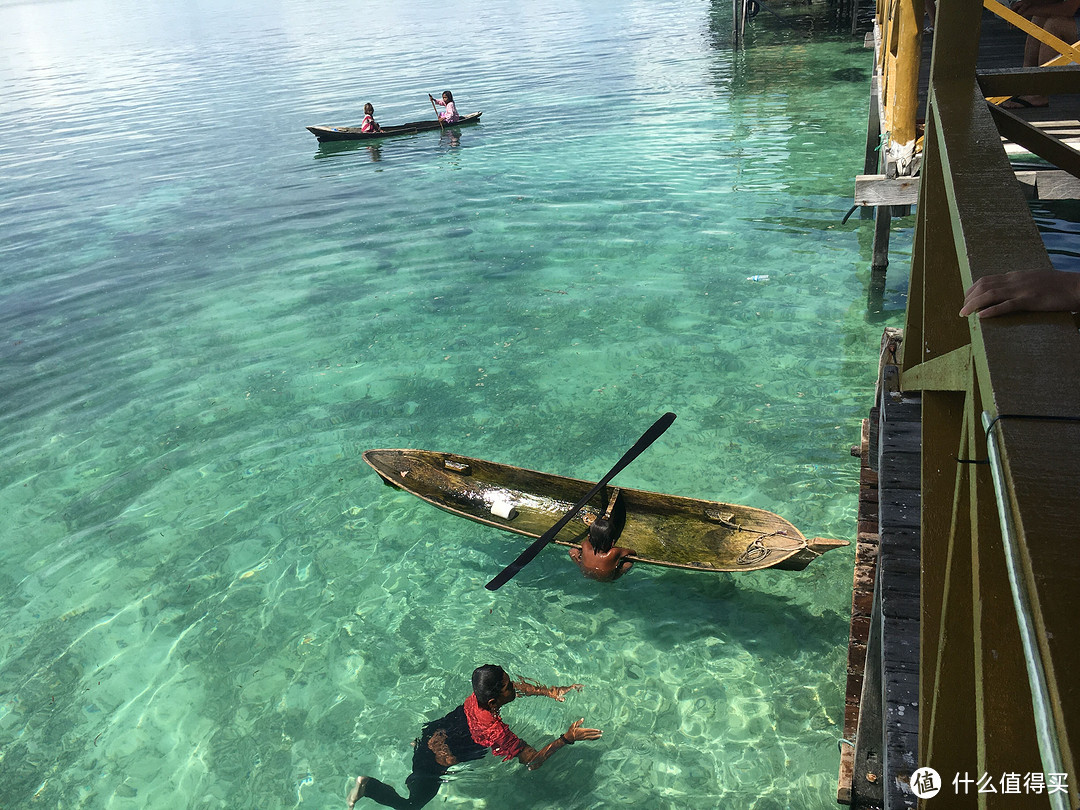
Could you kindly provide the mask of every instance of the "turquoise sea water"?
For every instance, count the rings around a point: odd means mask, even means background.
[[[582,716],[605,737],[557,754],[540,772],[488,760],[459,773],[432,804],[495,808],[821,808],[835,806],[853,549],[831,552],[804,571],[708,576],[639,567],[613,587],[583,580],[555,547],[494,595],[482,585],[522,549],[521,540],[459,520],[381,485],[359,458],[371,446],[445,450],[582,478],[600,477],[660,413],[679,413],[673,428],[616,480],[627,486],[736,502],[780,512],[806,534],[854,539],[858,465],[849,453],[870,402],[881,325],[900,321],[906,273],[891,275],[882,311],[867,312],[869,227],[855,218],[841,226],[862,160],[870,55],[821,6],[771,7],[758,17],[746,52],[730,49],[729,4],[687,0],[601,0],[318,3],[0,0],[0,362],[0,619],[0,807],[231,808],[337,807],[359,772],[402,786],[419,726],[465,699],[472,667],[490,661],[546,683],[585,683],[565,704],[534,698],[509,706],[505,716],[520,736],[539,746]],[[384,124],[428,116],[427,95],[449,87],[463,112],[484,110],[480,126],[343,148],[319,148],[304,124],[357,124],[368,100]]]

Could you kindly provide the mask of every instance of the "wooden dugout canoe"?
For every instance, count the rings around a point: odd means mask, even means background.
[[[607,508],[612,499],[622,496],[627,521],[616,544],[636,550],[632,559],[642,563],[702,571],[742,572],[774,567],[786,570],[801,570],[827,550],[848,545],[848,541],[819,538],[808,540],[788,521],[769,511],[745,506],[608,486],[559,532],[554,542],[566,546],[580,545],[590,523]],[[594,485],[589,482],[452,454],[406,449],[378,449],[365,451],[362,458],[390,485],[409,492],[445,511],[489,526],[534,538],[544,533]]]
[[[337,127],[309,126],[305,128],[315,136],[319,142],[327,142],[365,140],[375,140],[399,135],[414,134],[419,132],[444,128],[452,129],[477,123],[483,112],[476,112],[460,118],[457,122],[450,124],[434,119],[428,119],[421,121],[397,125],[382,127],[380,131],[367,133],[361,131],[359,127]]]

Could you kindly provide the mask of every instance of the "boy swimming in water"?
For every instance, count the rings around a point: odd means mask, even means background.
[[[406,780],[409,796],[404,799],[391,787],[370,776],[359,776],[347,799],[347,807],[351,810],[360,798],[367,797],[379,804],[400,810],[418,810],[434,798],[449,767],[458,763],[482,758],[488,750],[507,761],[516,758],[531,770],[537,770],[555,750],[578,741],[600,739],[602,731],[582,727],[583,719],[576,721],[562,734],[537,751],[512,733],[500,715],[500,708],[520,696],[545,696],[562,702],[568,692],[583,688],[580,684],[551,688],[522,678],[514,683],[500,666],[484,665],[474,670],[472,677],[473,694],[461,705],[440,719],[426,723],[414,745],[412,772]]]

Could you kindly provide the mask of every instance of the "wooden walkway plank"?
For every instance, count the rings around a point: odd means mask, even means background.
[[[916,807],[916,800],[909,787],[911,773],[917,768],[919,674],[920,556],[921,398],[897,393],[884,393],[881,400],[880,483],[880,509],[881,513],[877,599],[880,603],[881,627],[881,656],[880,660],[884,717],[883,776],[884,808]]]
[[[863,465],[860,476],[859,531],[853,587],[847,699],[845,710],[845,739],[854,743],[842,753],[838,802],[863,810],[889,810],[916,807],[916,799],[910,789],[910,774],[917,768],[918,734],[920,593],[920,536],[921,398],[898,391],[898,374],[883,350],[875,406],[864,423],[861,450]],[[882,342],[899,336],[887,333]]]

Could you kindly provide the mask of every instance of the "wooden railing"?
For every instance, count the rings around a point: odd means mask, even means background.
[[[993,777],[997,792],[954,796],[944,807],[1079,807],[1076,743],[1080,736],[1080,334],[1070,314],[1020,314],[988,319],[958,317],[965,288],[983,276],[1017,270],[1050,270],[1050,261],[1001,144],[999,132],[975,73],[982,4],[977,0],[939,1],[901,366],[901,388],[922,393],[921,642],[918,763],[938,770],[952,796],[954,774]],[[1064,79],[1039,69],[989,77],[989,91],[1000,94],[1059,92]],[[998,780],[1009,775],[1064,773],[1065,792],[1005,796]],[[1080,86],[1072,72],[1072,91]]]

